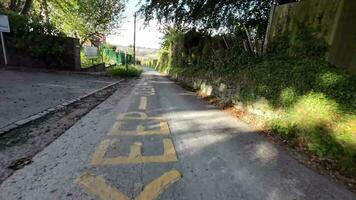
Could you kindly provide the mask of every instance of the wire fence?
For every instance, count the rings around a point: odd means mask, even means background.
[[[133,57],[133,55],[123,51],[118,51],[117,53],[114,49],[106,47],[107,46],[102,46],[101,48],[101,52],[105,62],[107,62],[113,64],[119,65],[134,64]]]

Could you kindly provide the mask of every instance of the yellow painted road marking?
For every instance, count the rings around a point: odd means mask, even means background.
[[[116,142],[117,142],[116,138],[115,140],[113,140],[106,139],[102,141],[99,146],[96,150],[92,157],[92,159],[91,164],[94,165],[100,163],[103,159],[108,148],[110,146]]]
[[[160,132],[164,133],[168,133],[169,135],[170,132],[169,128],[168,123],[164,121],[160,121]]]
[[[135,92],[134,94],[137,96],[148,96],[146,97],[150,96],[154,96],[155,94],[156,93],[149,92],[145,93],[141,93]]]
[[[102,200],[129,200],[129,197],[122,193],[116,188],[108,184],[104,178],[100,176],[97,176],[87,173],[76,179],[76,183],[83,188],[89,193],[99,197]],[[182,176],[180,172],[176,170],[172,170],[165,173],[144,187],[144,189],[139,195],[136,199],[141,200],[153,200],[157,198],[168,186],[180,180]]]
[[[140,99],[139,110],[146,110],[147,104],[147,97],[141,97]]]
[[[122,126],[122,125],[126,123],[126,121],[120,121],[116,122],[113,126],[109,131],[108,135],[125,135],[136,136],[155,135],[169,135],[170,133],[169,127],[167,122],[163,121],[161,121],[155,118],[154,120],[158,122],[156,123],[159,123],[160,129],[158,130],[145,130],[145,127],[141,124],[140,124],[136,126],[136,130],[121,130]],[[147,118],[150,119],[152,118]]]
[[[119,120],[128,119],[147,119],[148,117],[146,113],[142,112],[127,112],[129,113],[124,113],[119,115],[118,118]]]
[[[153,200],[157,198],[169,185],[174,183],[180,180],[182,176],[180,172],[176,170],[172,170],[166,173],[165,173],[161,176],[146,186],[145,187],[143,191],[140,194],[137,199],[140,200]]]
[[[123,194],[115,188],[107,184],[104,178],[100,176],[97,176],[87,173],[76,179],[76,183],[85,189],[87,192],[97,196],[101,199],[104,200],[130,200],[127,196]]]
[[[127,164],[150,163],[161,163],[174,162],[178,161],[176,152],[173,143],[171,139],[163,139],[164,152],[162,155],[152,156],[143,156],[141,153],[141,146],[136,143],[131,146],[131,150],[129,156],[121,156],[109,158],[105,158],[105,154],[108,150],[110,146],[118,142],[117,139],[108,140],[110,139],[106,139],[101,142],[99,146],[92,156],[91,165],[110,165]]]
[[[129,157],[133,158],[142,157],[142,151],[141,146],[142,148],[142,143],[138,142],[136,142],[131,146],[131,150],[129,156]]]
[[[108,135],[127,135],[136,136],[155,135],[166,135],[170,134],[168,123],[161,118],[157,117],[148,117],[146,113],[140,112],[127,112],[129,113],[125,113],[118,116],[118,120],[109,131]],[[145,127],[141,124],[140,124],[136,126],[136,130],[121,130],[123,125],[130,120],[153,120],[160,124],[159,125],[160,129],[158,130],[145,130]]]

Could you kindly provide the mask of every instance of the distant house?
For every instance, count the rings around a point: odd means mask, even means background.
[[[86,46],[92,46],[99,47],[103,44],[106,43],[106,36],[103,34],[97,34],[93,36],[88,40],[84,42],[85,47]]]

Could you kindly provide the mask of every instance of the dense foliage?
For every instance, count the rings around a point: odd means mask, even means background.
[[[245,105],[258,105],[264,114],[262,119],[267,129],[279,134],[286,140],[297,145],[304,144],[307,149],[323,158],[334,160],[334,167],[344,173],[352,176],[356,174],[356,77],[332,66],[323,60],[327,47],[324,41],[316,38],[311,30],[305,29],[296,34],[298,38],[290,38],[286,36],[280,38],[278,43],[273,44],[266,55],[259,57],[245,51],[238,35],[212,36],[205,33],[194,31],[183,32],[173,29],[168,32],[165,38],[165,42],[156,68],[161,71],[187,78],[186,80],[202,79],[213,86],[213,90],[218,91],[221,83],[225,84],[228,88],[234,92],[230,97],[232,102],[239,102]],[[226,38],[235,42],[230,42],[231,46],[227,49],[225,42]]]
[[[0,14],[8,15],[10,23],[11,31],[10,33],[5,33],[6,40],[6,44],[9,49],[25,53],[25,52],[35,57],[42,58],[46,60],[52,59],[56,59],[56,57],[60,57],[64,50],[65,49],[61,48],[63,41],[61,37],[52,37],[55,36],[63,36],[65,35],[55,28],[52,24],[48,23],[43,24],[38,16],[35,15],[31,16],[19,15],[12,11],[8,11],[0,10]]]
[[[33,0],[2,0],[0,3],[0,9],[6,10],[5,9],[24,15],[26,15],[30,12],[33,2]]]
[[[121,15],[124,9],[124,5],[122,1],[114,0],[83,0],[79,1],[63,0],[47,0],[47,8],[45,8],[42,6],[38,6],[43,14],[43,9],[49,9],[48,10],[48,18],[58,29],[62,31],[68,36],[79,38],[82,44],[93,36],[105,34],[109,31],[115,29],[119,25]]]
[[[167,27],[174,27],[180,30],[189,30],[196,29],[204,31],[207,35],[215,35],[221,33],[237,33],[245,39],[245,50],[257,54],[262,54],[262,46],[267,27],[270,11],[273,4],[281,4],[295,1],[297,0],[182,0],[147,0],[140,10],[148,23],[151,19],[156,19]],[[229,48],[229,43],[225,41],[225,45]]]
[[[82,44],[93,36],[100,36],[116,28],[119,24],[122,13],[124,9],[124,2],[119,0],[83,0],[79,1],[63,0],[5,0],[0,2],[0,10],[12,11],[12,13],[33,18],[35,17],[41,26],[46,29],[48,24],[52,24],[53,25],[67,36],[79,38]],[[17,27],[16,22],[11,22]],[[48,30],[46,34],[50,34]]]

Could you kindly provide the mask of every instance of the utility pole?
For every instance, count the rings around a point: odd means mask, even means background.
[[[134,16],[134,37],[133,52],[133,60],[135,66],[136,63],[136,18],[137,14],[135,11]]]

